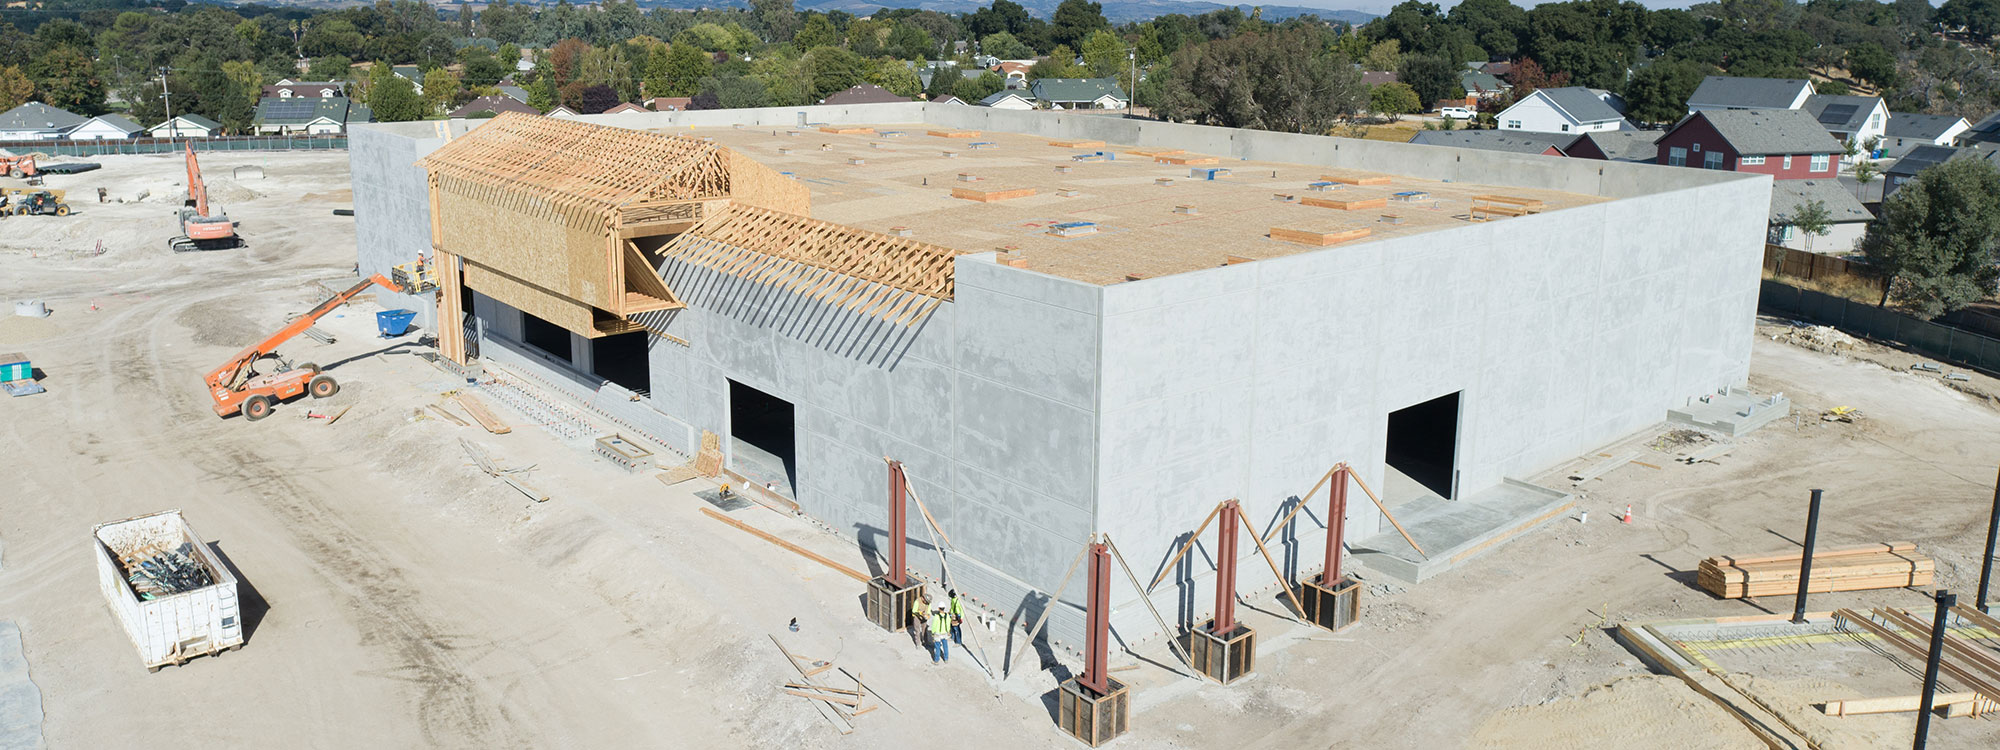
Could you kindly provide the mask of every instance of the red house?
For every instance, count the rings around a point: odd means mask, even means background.
[[[1837,175],[1839,159],[1846,149],[1809,113],[1802,110],[1711,110],[1688,115],[1657,141],[1657,164],[1771,174],[1776,179],[1834,179]]]

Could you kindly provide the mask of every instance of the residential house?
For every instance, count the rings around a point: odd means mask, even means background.
[[[880,103],[900,103],[912,101],[910,98],[898,96],[874,84],[859,84],[829,95],[819,103],[829,105],[846,105]]]
[[[539,115],[540,111],[525,103],[503,95],[490,95],[477,97],[449,113],[450,118],[489,118],[505,112],[516,112]]]
[[[1006,79],[1026,81],[1028,71],[1033,65],[1035,61],[1031,60],[1005,60],[997,63],[989,68],[999,73]]]
[[[1879,149],[1880,141],[1885,135],[1890,114],[1880,97],[1816,94],[1807,98],[1804,109],[1813,114],[1833,138],[1854,145],[1856,152],[1849,162],[1874,158],[1867,150],[1871,139],[1875,140]]]
[[[630,112],[638,112],[643,113],[652,111],[639,104],[626,102],[628,103],[621,103],[606,110],[600,114],[614,114]]]
[[[1034,101],[1017,91],[1004,90],[990,95],[979,102],[980,106],[1002,109],[1019,110],[1031,110],[1036,108]]]
[[[1692,113],[1659,138],[1658,164],[1770,174],[1779,179],[1836,178],[1838,167],[1834,158],[1845,150],[1810,113],[1800,110],[1711,110]]]
[[[1819,253],[1838,253],[1852,250],[1865,234],[1867,225],[1874,217],[1854,195],[1837,178],[1791,179],[1773,181],[1771,193],[1767,243]],[[1793,225],[1794,218],[1802,208],[1814,202],[1820,203],[1827,212],[1829,220],[1828,233],[1822,236],[1809,236]]]
[[[1476,69],[1482,72],[1487,73],[1505,79],[1511,75],[1514,69],[1514,64],[1510,61],[1491,61],[1479,65]]]
[[[656,97],[651,99],[649,103],[653,111],[686,111],[691,105],[692,97]]]
[[[124,117],[112,113],[92,118],[68,134],[66,138],[70,140],[118,140],[141,136],[145,133],[145,128]]]
[[[1970,129],[1970,125],[1964,118],[1951,115],[1933,115],[1891,112],[1882,147],[1884,158],[1900,158],[1920,145],[1952,146],[1960,135]]]
[[[397,77],[403,78],[411,82],[415,93],[420,96],[423,94],[423,72],[419,67],[412,65],[399,65],[392,67],[392,73]]]
[[[1988,115],[1981,120],[1973,124],[1956,139],[1955,145],[1962,147],[1985,143],[2000,143],[2000,110]]]
[[[1974,146],[1954,147],[1932,145],[1918,145],[1884,171],[1882,193],[1884,200],[1926,169],[1948,161],[1967,158],[1983,159],[2000,167],[2000,149],[1988,144],[1980,144]]]
[[[1116,78],[1043,78],[1030,82],[1029,90],[1036,100],[1053,109],[1114,109],[1126,107],[1129,99],[1118,83]]]
[[[514,84],[510,81],[503,81],[495,87],[499,91],[504,95],[524,103],[528,101],[530,97],[530,93],[524,88]]]
[[[1593,90],[1583,87],[1561,87],[1535,90],[1498,114],[1496,119],[1501,130],[1553,133],[1578,133],[1635,129],[1621,114]]]
[[[1360,76],[1361,83],[1370,87],[1378,86],[1399,81],[1398,74],[1393,71],[1361,71]]]
[[[1408,143],[1561,157],[1567,155],[1564,146],[1576,137],[1568,135],[1517,131],[1483,130],[1420,130],[1415,133]]]
[[[1715,76],[1707,76],[1687,101],[1688,113],[1722,110],[1771,110],[1800,109],[1814,92],[1809,81],[1798,79],[1780,79]]]
[[[579,113],[565,105],[559,105],[544,114],[550,117],[578,117]]]
[[[0,141],[37,140],[55,140],[64,138],[72,131],[86,123],[89,118],[38,102],[28,102],[0,114]]]
[[[279,98],[283,99],[298,98],[330,98],[345,95],[345,84],[341,82],[303,82],[281,79],[277,84],[262,86],[262,98]]]
[[[1634,130],[1613,131],[1584,133],[1563,148],[1569,157],[1639,163],[1657,163],[1657,142],[1662,133],[1654,131]]]
[[[214,120],[198,114],[182,114],[146,129],[151,138],[208,138],[223,134],[221,124]]]
[[[1512,86],[1492,74],[1474,70],[1461,71],[1461,87],[1466,93],[1468,100],[1491,100],[1501,98]]]
[[[953,95],[944,95],[932,99],[930,103],[966,106],[966,102]]]
[[[257,134],[312,135],[343,134],[349,122],[366,122],[373,118],[367,114],[356,120],[356,109],[367,113],[367,108],[345,97],[315,98],[291,98],[265,97],[258,103],[253,122]]]

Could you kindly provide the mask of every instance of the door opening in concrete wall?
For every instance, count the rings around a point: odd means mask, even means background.
[[[569,331],[553,323],[540,318],[526,312],[522,312],[522,332],[523,342],[565,362],[573,362]]]
[[[650,395],[650,374],[648,356],[648,344],[652,335],[644,330],[602,337],[590,340],[592,354],[590,359],[594,374],[627,389],[643,395]]]
[[[794,406],[790,402],[732,380],[730,384],[730,430],[733,470],[759,485],[767,485],[786,497],[793,497],[793,485],[796,472]]]
[[[1430,492],[1447,499],[1454,498],[1455,470],[1460,394],[1456,392],[1392,412],[1388,417],[1385,464]]]

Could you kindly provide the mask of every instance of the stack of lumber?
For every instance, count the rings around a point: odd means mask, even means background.
[[[699,475],[711,478],[719,476],[723,467],[723,455],[720,449],[719,436],[709,431],[704,431],[701,440],[701,450],[697,453],[694,463],[694,468]]]
[[[1930,585],[1935,566],[1931,559],[1915,552],[1913,543],[1891,542],[1818,551],[1814,554],[1808,593],[1895,588]],[[1774,595],[1797,594],[1803,553],[1793,552],[1754,557],[1718,556],[1701,560],[1697,580],[1700,587],[1721,598],[1728,599]]]

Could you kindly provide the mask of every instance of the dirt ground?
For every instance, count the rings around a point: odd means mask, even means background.
[[[9,300],[43,298],[55,312],[47,319],[0,317],[0,350],[29,353],[49,393],[0,401],[0,454],[9,462],[0,502],[0,618],[19,623],[51,748],[119,747],[171,727],[163,746],[410,747],[1075,747],[1049,716],[1055,674],[1022,669],[1004,682],[989,678],[976,656],[997,668],[1008,634],[972,627],[975,648],[938,667],[904,637],[865,624],[856,581],[701,515],[701,480],[668,487],[646,474],[627,474],[496,406],[517,428],[504,436],[411,413],[461,385],[415,355],[411,339],[376,339],[372,303],[360,302],[322,323],[338,343],[292,342],[288,356],[320,362],[344,384],[333,400],[289,403],[261,423],[215,417],[200,381],[205,371],[321,298],[312,282],[346,277],[353,265],[352,233],[344,153],[207,155],[213,188],[250,243],[244,250],[168,254],[180,161],[172,157],[103,157],[104,170],[49,180],[73,191],[74,217],[11,217],[0,224],[0,292]],[[1608,633],[1619,622],[1790,611],[1791,598],[1721,602],[1693,587],[1695,565],[1705,555],[1786,551],[1802,532],[1807,489],[1828,490],[1821,545],[1909,539],[1938,560],[1938,586],[1966,592],[1975,584],[2000,435],[1991,379],[1952,384],[1904,368],[1893,350],[1831,356],[1771,340],[1769,320],[1756,344],[1752,387],[1790,395],[1802,417],[1760,430],[1711,463],[1683,465],[1665,451],[1578,488],[1590,522],[1562,519],[1420,587],[1372,586],[1361,624],[1333,636],[1289,623],[1275,597],[1256,597],[1247,619],[1261,634],[1257,673],[1230,687],[1198,683],[1121,652],[1112,659],[1135,689],[1132,731],[1117,747],[1751,747],[1756,740],[1675,679],[1653,676]],[[248,641],[243,650],[147,674],[99,594],[87,551],[92,524],[178,507],[241,576]],[[794,678],[770,637],[859,676],[887,702],[844,737],[781,683]],[[1767,658],[1755,663],[1761,694],[1805,701],[1917,692],[1917,682],[1887,660],[1865,679]],[[803,522],[754,506],[728,515],[857,568],[869,569],[857,550]],[[553,497],[538,505],[473,469],[457,441],[478,443]],[[1935,722],[1936,747],[2000,744],[2000,725],[1981,718]],[[1812,608],[1926,605],[1922,592],[1898,590],[1814,596]],[[1870,724],[1837,736],[1907,741],[1913,715],[1827,719]],[[1843,404],[1864,411],[1857,423],[1819,422],[1819,412]],[[1593,454],[1533,479],[1556,488]],[[149,189],[151,201],[95,204],[95,186],[128,200]],[[352,406],[337,424],[301,417]],[[1630,437],[1633,447],[1658,443],[1665,427]],[[237,166],[255,165],[265,176],[227,179]],[[1630,503],[1633,524],[1613,520]]]

